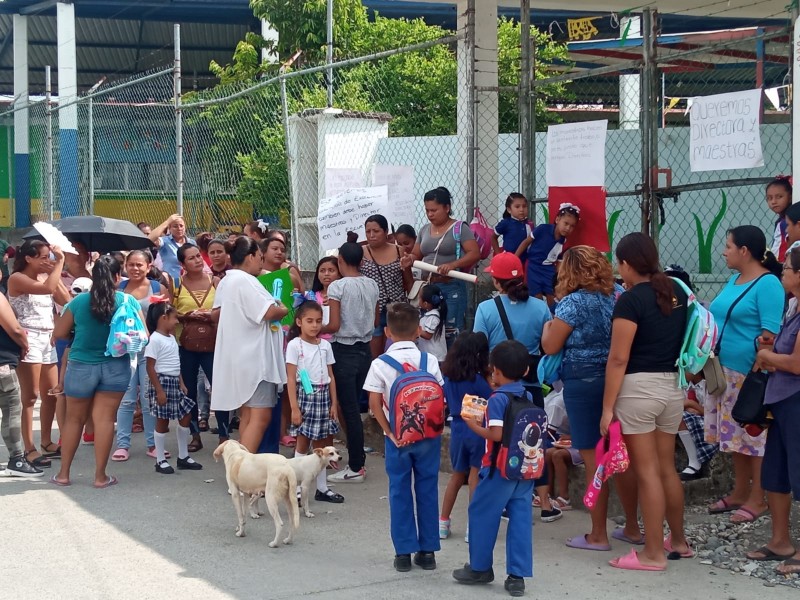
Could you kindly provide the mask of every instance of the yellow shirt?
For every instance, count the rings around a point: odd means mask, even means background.
[[[216,289],[212,284],[212,279],[209,277],[209,284],[211,287],[206,296],[206,289],[191,291],[187,289],[182,285],[177,288],[173,300],[173,304],[176,308],[180,317],[198,309],[211,310],[214,302]],[[182,332],[182,326],[179,322],[174,336],[179,340]]]

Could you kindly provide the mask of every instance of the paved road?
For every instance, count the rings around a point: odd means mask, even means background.
[[[132,458],[126,463],[112,463],[109,471],[119,478],[119,485],[105,490],[92,489],[93,452],[90,446],[81,446],[74,468],[72,488],[58,488],[46,482],[0,477],[0,512],[3,516],[0,548],[4,561],[0,598],[17,600],[70,599],[159,600],[165,598],[218,599],[285,599],[301,597],[330,599],[431,598],[503,598],[504,526],[495,552],[498,581],[486,588],[467,588],[455,584],[449,573],[467,560],[467,546],[463,540],[464,496],[454,515],[454,537],[443,542],[436,571],[401,574],[392,570],[392,552],[388,534],[387,484],[381,456],[367,457],[368,480],[363,484],[341,484],[337,489],[347,497],[344,505],[313,503],[316,519],[302,518],[294,545],[271,549],[266,545],[274,534],[272,520],[249,521],[247,538],[234,537],[235,514],[226,490],[223,466],[211,459],[213,436],[206,435],[206,448],[195,457],[206,466],[202,472],[180,472],[169,477],[154,473],[152,461],[144,455],[142,434],[135,434]],[[663,574],[633,573],[607,567],[606,560],[629,549],[625,544],[614,542],[614,553],[598,553],[566,549],[564,539],[582,532],[589,517],[581,511],[573,511],[554,524],[535,524],[535,579],[528,582],[528,597],[554,600],[592,598],[637,599],[649,594],[667,598],[721,600],[769,596],[770,600],[797,599],[797,591],[779,587],[765,590],[761,582],[699,564],[695,559],[676,562]]]

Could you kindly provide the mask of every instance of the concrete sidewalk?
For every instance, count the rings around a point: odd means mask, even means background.
[[[495,583],[477,589],[457,585],[450,573],[469,559],[464,536],[466,489],[460,498],[453,519],[453,537],[442,542],[437,571],[400,574],[392,569],[393,554],[388,533],[387,481],[381,456],[368,456],[366,483],[338,485],[337,490],[347,498],[343,506],[312,502],[315,520],[303,517],[293,545],[271,550],[267,545],[275,532],[270,517],[248,521],[246,538],[234,537],[235,514],[226,486],[223,466],[212,461],[215,436],[204,435],[205,449],[193,456],[206,467],[201,471],[164,476],[153,472],[153,461],[145,456],[142,435],[135,433],[132,457],[127,463],[110,463],[109,472],[119,478],[119,485],[103,490],[92,489],[93,447],[82,445],[74,465],[71,488],[59,488],[47,482],[57,464],[39,481],[0,477],[0,511],[3,517],[0,547],[4,561],[0,598],[20,600],[62,599],[135,600],[174,598],[209,599],[278,599],[304,597],[332,599],[427,598],[503,598],[505,524],[495,550]],[[526,581],[528,598],[570,599],[665,597],[707,600],[760,597],[767,593],[770,599],[797,598],[797,591],[780,586],[766,591],[762,581],[701,565],[697,559],[670,563],[668,572],[657,574],[620,571],[607,566],[607,560],[629,550],[629,545],[614,541],[612,552],[592,552],[567,549],[563,541],[586,530],[589,515],[577,509],[552,525],[537,522],[534,528],[535,579]],[[171,433],[168,448],[175,454],[174,437]],[[440,494],[448,478],[441,475]]]

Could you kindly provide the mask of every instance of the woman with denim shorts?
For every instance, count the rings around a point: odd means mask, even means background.
[[[578,449],[585,463],[586,485],[590,489],[596,468],[595,447],[600,438],[599,426],[602,414],[606,363],[610,347],[611,333],[611,318],[616,298],[622,290],[615,287],[611,265],[603,254],[594,248],[581,245],[565,251],[558,273],[558,282],[555,291],[558,301],[554,319],[546,324],[542,336],[542,348],[546,354],[553,355],[563,351],[563,361],[560,374],[563,385],[563,397],[570,424],[573,448]],[[566,545],[579,549],[611,551],[607,530],[608,485],[603,484],[595,509],[590,512],[592,524],[590,533],[570,539]],[[611,533],[614,538],[631,543],[642,543],[642,536],[638,528],[635,483],[628,475],[616,476],[616,488],[622,502],[627,524]]]
[[[121,280],[121,265],[114,257],[104,256],[98,259],[92,269],[93,283],[90,292],[80,294],[67,304],[53,334],[58,339],[67,339],[74,332],[63,384],[67,404],[66,421],[62,437],[62,455],[61,470],[49,480],[59,486],[70,486],[70,470],[85,423],[91,414],[95,430],[95,464],[94,487],[105,488],[117,483],[116,477],[107,475],[106,470],[114,436],[114,425],[121,400],[129,385],[132,374],[130,357],[126,355],[118,358],[105,355],[111,320],[116,310],[126,299],[126,294],[116,289]]]

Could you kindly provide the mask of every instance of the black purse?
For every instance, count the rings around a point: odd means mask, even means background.
[[[526,384],[539,384],[538,375],[538,365],[542,355],[533,355],[529,354],[528,363],[528,370],[522,381]],[[508,340],[514,340],[513,334],[504,305],[500,296],[496,296],[494,299],[505,334]]]
[[[764,404],[765,395],[769,374],[764,371],[758,370],[749,372],[746,376],[730,415],[740,426],[753,425],[765,426],[769,421],[767,417],[768,410]],[[758,345],[756,340],[756,350]]]

